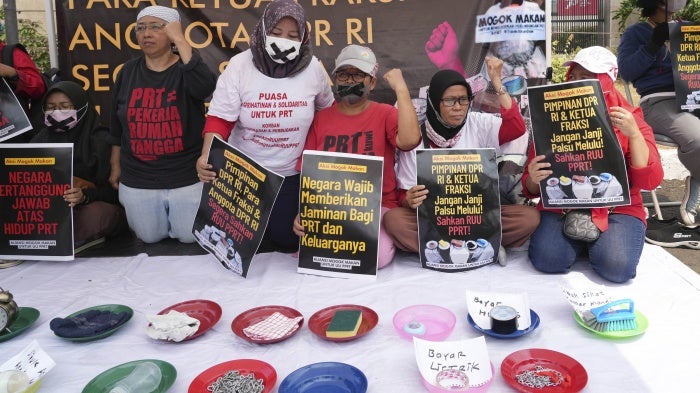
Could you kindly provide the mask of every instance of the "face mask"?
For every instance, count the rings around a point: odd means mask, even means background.
[[[78,119],[77,110],[73,109],[67,110],[57,110],[59,109],[49,112],[45,112],[45,124],[49,130],[56,132],[65,132],[75,127],[78,123]]]
[[[266,36],[266,42],[265,49],[273,61],[280,64],[284,64],[295,59],[298,55],[301,46],[301,42],[273,36]]]
[[[338,101],[342,101],[352,105],[356,104],[360,101],[365,97],[369,95],[369,86],[365,86],[361,81],[361,83],[345,85],[336,85],[334,89],[335,89],[335,94]]]

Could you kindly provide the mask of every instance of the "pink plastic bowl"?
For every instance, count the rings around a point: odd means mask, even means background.
[[[407,340],[412,341],[414,336],[423,339],[431,341],[441,341],[446,339],[452,332],[456,323],[456,315],[449,310],[443,307],[432,305],[413,305],[400,310],[394,315],[393,324],[399,336]],[[411,322],[418,322],[424,326],[425,330],[424,334],[416,334],[406,331],[404,327]]]

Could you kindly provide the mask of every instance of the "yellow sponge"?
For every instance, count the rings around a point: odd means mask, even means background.
[[[336,310],[331,321],[326,329],[326,337],[333,338],[345,338],[355,336],[357,333],[362,321],[362,314],[361,310],[356,310],[351,309],[347,310]]]

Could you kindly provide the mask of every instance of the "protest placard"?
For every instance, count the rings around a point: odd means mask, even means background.
[[[199,208],[193,226],[193,233],[197,242],[214,256],[226,268],[246,277],[252,260],[264,234],[274,202],[281,187],[284,178],[258,164],[234,147],[217,138],[213,139],[207,160],[217,174],[215,181],[204,184]]]
[[[381,210],[383,158],[356,154],[318,151],[304,151],[302,162],[300,194],[300,220],[305,229],[305,233],[300,242],[298,272],[337,277],[376,278],[378,259],[378,244]]]
[[[599,80],[585,80],[528,88],[528,95],[532,121],[534,148],[537,155],[545,155],[544,161],[551,164],[552,175],[540,183],[541,196],[544,208],[584,208],[617,206],[630,204],[629,186],[624,156],[619,142],[612,126]]]

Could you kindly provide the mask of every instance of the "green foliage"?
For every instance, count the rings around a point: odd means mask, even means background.
[[[40,71],[47,71],[50,67],[50,62],[48,42],[48,38],[46,33],[43,29],[40,24],[34,21],[26,19],[18,19],[18,32],[19,42],[25,47]],[[4,8],[0,6],[0,20],[4,21],[5,17],[4,12]],[[0,39],[5,43],[6,37],[4,28],[0,33]]]

